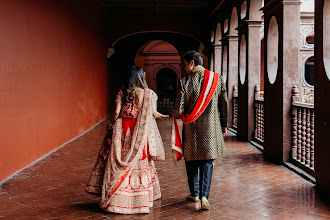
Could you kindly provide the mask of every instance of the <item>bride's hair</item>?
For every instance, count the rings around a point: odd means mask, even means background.
[[[145,74],[142,68],[138,66],[133,66],[129,68],[129,71],[128,78],[124,86],[123,91],[124,95],[123,98],[124,98],[123,102],[126,103],[132,102],[135,96],[135,89],[136,87],[141,88],[143,89],[148,88],[145,78]]]

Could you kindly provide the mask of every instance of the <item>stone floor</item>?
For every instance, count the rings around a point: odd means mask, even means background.
[[[98,206],[99,197],[85,193],[84,188],[95,162],[105,130],[105,121],[94,128],[94,129],[63,147],[41,161],[21,172],[0,186],[0,218],[5,219],[146,219],[219,219],[225,220],[230,219],[249,219],[253,220],[264,219],[330,219],[330,204],[321,200],[313,185],[299,177],[282,166],[275,165],[264,161],[261,152],[246,143],[238,142],[233,134],[229,132],[225,137],[228,155],[224,158],[216,160],[209,201],[212,209],[208,211],[199,211],[200,204],[185,201],[188,191],[184,162],[179,162],[178,166],[174,166],[171,160],[170,139],[169,135],[170,129],[170,122],[158,122],[165,146],[167,157],[167,162],[156,162],[156,166],[159,176],[162,193],[162,198],[155,202],[150,214],[128,215],[105,213]]]

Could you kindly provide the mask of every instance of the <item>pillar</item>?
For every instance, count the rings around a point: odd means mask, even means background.
[[[260,52],[261,48],[260,37],[261,21],[248,21],[243,22],[238,28],[239,32],[239,66],[238,95],[239,99],[238,100],[238,120],[237,135],[239,139],[245,141],[252,140],[255,128],[255,124],[254,95],[255,86],[259,85],[260,79],[260,69],[261,59]],[[243,46],[246,48],[241,48]]]
[[[329,145],[330,123],[329,110],[330,112],[330,50],[329,52],[330,45],[330,41],[329,37],[330,33],[330,0],[316,0],[315,3],[315,68],[314,73],[315,87],[315,102],[314,106],[315,110],[315,157],[316,165],[315,169],[316,175],[316,187],[326,194],[329,199],[330,193],[330,149]]]
[[[300,0],[267,0],[263,9],[265,24],[265,56],[264,69],[265,75],[264,79],[265,117],[265,122],[264,152],[267,157],[278,163],[282,163],[289,160],[291,145],[291,120],[290,116],[291,102],[291,95],[293,86],[298,85],[300,74],[299,70],[300,26]]]
[[[214,60],[215,58],[214,67],[214,72],[221,74],[222,57],[222,48],[221,44],[217,43],[219,44],[215,44],[214,49]]]

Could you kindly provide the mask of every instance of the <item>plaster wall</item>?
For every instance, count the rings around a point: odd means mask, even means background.
[[[81,134],[106,117],[108,113],[107,81],[106,62],[106,52],[102,29],[102,13],[92,1],[67,1],[63,0],[53,1],[32,0],[28,1],[12,0],[2,0],[0,4],[0,132],[0,181],[4,180],[41,157]]]

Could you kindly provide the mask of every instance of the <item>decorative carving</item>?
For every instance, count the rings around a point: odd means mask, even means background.
[[[302,100],[303,104],[304,103],[314,104],[314,89],[312,88],[304,88],[304,94]]]
[[[306,49],[314,49],[314,44],[308,44],[306,40],[306,37],[309,36],[314,36],[314,25],[301,25],[300,28],[300,34],[301,48]]]

